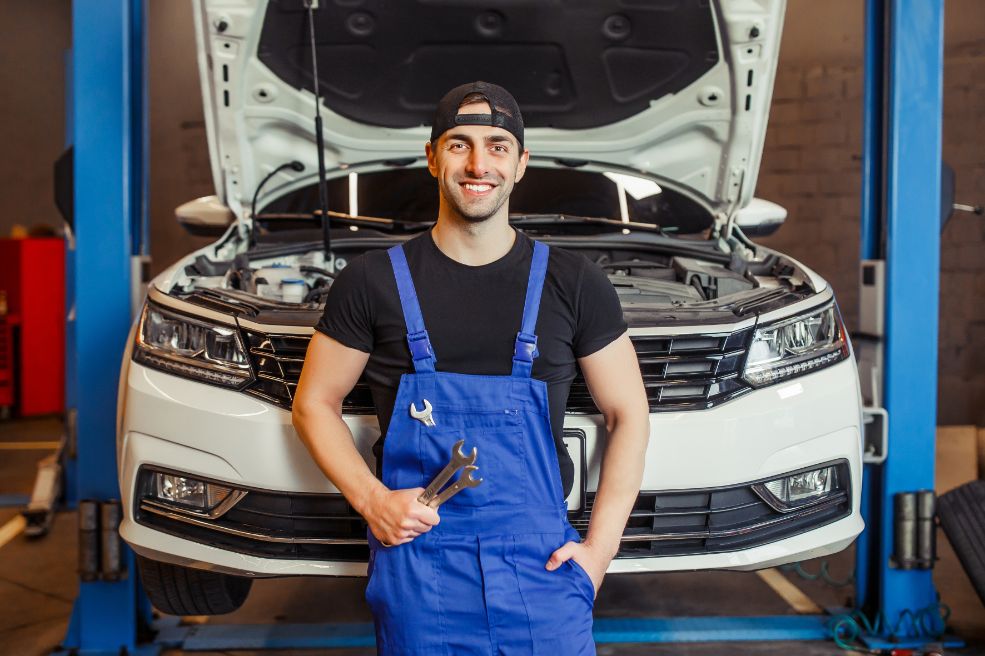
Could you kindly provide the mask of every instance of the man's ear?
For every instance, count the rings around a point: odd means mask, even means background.
[[[437,174],[436,154],[435,149],[431,142],[425,142],[425,149],[428,165],[428,169],[432,176],[437,178],[438,172]]]
[[[525,173],[529,159],[529,149],[524,149],[520,156],[515,178],[514,183],[518,183],[523,177]]]

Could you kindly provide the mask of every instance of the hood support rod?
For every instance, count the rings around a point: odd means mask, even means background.
[[[318,176],[319,208],[321,220],[324,253],[326,262],[331,259],[330,250],[330,241],[327,186],[324,158],[324,142],[322,120],[320,109],[321,102],[319,90],[319,82],[313,9],[314,0],[304,0],[304,5],[307,10],[309,29],[311,56],[316,113],[315,120],[315,128],[318,165]]]

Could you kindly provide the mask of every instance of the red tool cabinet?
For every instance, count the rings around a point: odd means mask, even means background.
[[[65,328],[65,259],[64,241],[60,238],[27,238],[23,239],[0,239],[0,289],[6,296],[6,314],[0,317],[0,406],[14,406],[14,415],[27,416],[64,412]]]
[[[13,322],[2,306],[7,305],[4,298],[0,304],[0,409],[10,409],[14,404],[14,359],[13,336]]]

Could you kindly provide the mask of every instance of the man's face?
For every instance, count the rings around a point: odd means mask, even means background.
[[[436,144],[426,143],[429,170],[438,182],[440,194],[447,207],[466,221],[477,223],[487,220],[506,206],[514,185],[524,174],[529,155],[528,151],[521,149],[515,137],[504,129],[490,126],[469,125],[456,127],[441,134]],[[462,106],[457,114],[491,114],[488,103],[481,102]]]

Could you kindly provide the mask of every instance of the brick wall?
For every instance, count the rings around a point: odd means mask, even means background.
[[[38,0],[34,2],[0,2],[0,25],[4,31],[0,43],[0,88],[5,89],[0,104],[0,140],[3,155],[0,159],[0,237],[8,237],[13,226],[61,228],[62,220],[54,202],[52,165],[65,149],[65,51],[71,44],[71,3],[60,0]]]
[[[939,425],[972,424],[985,427],[985,217],[956,211],[942,233],[938,418]],[[956,202],[973,205],[985,205],[985,133],[982,126],[985,113],[985,40],[979,40],[945,49],[943,148],[943,158],[956,172]]]
[[[862,62],[834,65],[779,65],[757,195],[788,207],[789,221],[776,234],[759,242],[784,252],[812,267],[832,285],[850,330],[857,326],[860,191],[862,136],[861,124]],[[942,234],[941,271],[938,424],[985,424],[985,217],[956,212]],[[945,160],[956,170],[956,201],[974,205],[985,204],[985,135],[981,129],[985,106],[985,40],[948,47],[945,54],[943,143]]]

